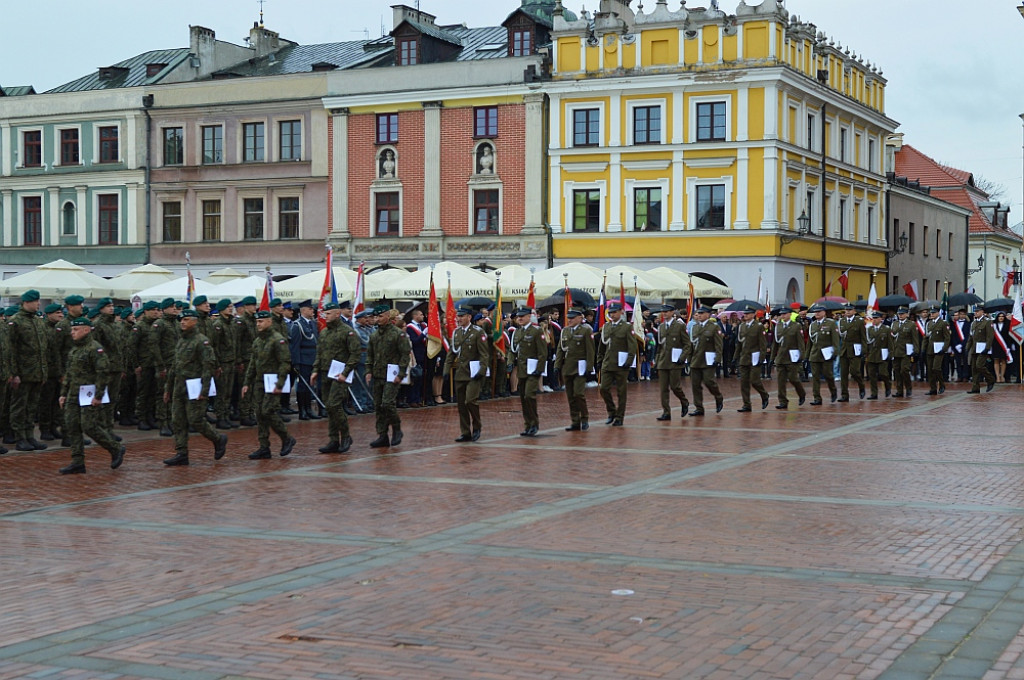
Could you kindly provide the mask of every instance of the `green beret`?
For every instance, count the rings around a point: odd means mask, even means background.
[[[159,309],[159,304],[155,301],[148,301],[142,305],[142,311],[147,311],[155,309]]]
[[[24,292],[20,297],[21,302],[31,302],[36,301],[40,299],[40,293],[36,290],[32,289]]]
[[[184,309],[180,315],[180,319],[193,318],[198,318],[198,315],[196,311],[192,309]]]
[[[92,319],[96,317],[100,314],[101,308],[97,306],[89,311],[87,315],[88,319]]]
[[[99,309],[105,307],[109,305],[113,305],[113,300],[108,297],[104,297],[99,300],[96,304],[96,308]]]
[[[121,311],[120,316],[122,319],[126,319],[135,312],[131,307],[126,307]]]
[[[254,316],[257,319],[262,319],[271,318],[272,314],[268,311],[264,310],[260,310],[255,313]]]
[[[64,301],[65,304],[70,306],[75,305],[82,305],[85,301],[83,296],[75,294],[66,297]]]
[[[258,300],[253,296],[247,296],[241,300],[239,304],[244,306],[247,305],[256,305]]]
[[[166,298],[159,303],[159,309],[166,309],[175,306],[175,300],[172,298]]]
[[[177,309],[188,309],[189,305],[187,302],[179,300],[175,300],[173,304]]]
[[[283,301],[279,298],[274,297],[270,302],[268,306],[273,307],[279,306],[283,304]]]
[[[389,311],[390,307],[387,305],[378,305],[373,308],[373,313],[376,315],[380,315],[385,313]]]
[[[222,299],[217,303],[216,308],[218,312],[223,310],[232,305],[232,301],[229,299]]]
[[[62,307],[59,303],[52,303],[44,308],[44,313],[48,315],[56,312],[61,311]]]
[[[340,304],[331,302],[333,303],[328,303],[322,307],[324,311],[336,310],[340,310]]]
[[[199,295],[194,298],[193,303],[192,301],[193,306],[197,307],[200,305],[208,302],[208,297],[205,295]]]
[[[70,322],[70,326],[74,327],[77,326],[85,326],[92,327],[92,322],[84,316],[80,316],[82,317],[77,317]]]
[[[12,316],[18,313],[20,309],[20,307],[16,305],[7,307],[4,311],[4,316]]]

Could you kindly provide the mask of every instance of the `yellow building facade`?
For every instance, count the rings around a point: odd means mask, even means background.
[[[816,300],[829,282],[849,268],[848,298],[867,297],[873,270],[884,272],[889,248],[885,214],[884,141],[897,125],[884,114],[885,83],[880,71],[769,0],[756,7],[741,2],[734,15],[716,9],[670,10],[664,0],[645,12],[631,10],[629,0],[602,0],[599,11],[576,18],[557,6],[552,37],[552,80],[544,87],[549,96],[549,213],[555,262],[582,260],[598,266],[627,262],[644,268],[662,265],[716,279],[732,287],[737,298],[756,296],[760,280],[774,302]],[[807,233],[800,233],[800,214],[806,214]]]

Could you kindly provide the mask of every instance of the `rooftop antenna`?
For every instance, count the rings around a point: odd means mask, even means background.
[[[355,33],[360,33],[364,34],[364,39],[369,41],[369,37],[370,33],[368,28],[362,28],[364,29],[354,30],[349,31]]]
[[[257,0],[260,7],[259,17],[259,27],[264,28],[264,16],[263,7],[266,0]]]

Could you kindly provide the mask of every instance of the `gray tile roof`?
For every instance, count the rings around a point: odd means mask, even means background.
[[[9,86],[0,88],[4,96],[21,96],[25,95],[36,94],[34,87],[30,85],[24,86]]]
[[[390,47],[365,49],[367,43],[376,41],[361,40],[348,42],[288,46],[271,55],[242,62],[220,71],[219,74],[230,74],[243,77],[280,75],[311,72],[313,64],[328,63],[340,69],[352,68],[372,61],[390,52]]]
[[[123,76],[110,79],[100,79],[99,69],[78,79],[49,90],[48,93],[58,93],[121,88],[156,83],[171,69],[187,57],[190,52],[187,48],[149,51],[117,63],[112,66],[129,69]],[[147,64],[161,63],[169,66],[154,76],[147,79]]]

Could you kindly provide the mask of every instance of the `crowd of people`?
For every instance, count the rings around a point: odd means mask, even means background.
[[[200,295],[189,303],[171,299],[120,309],[107,297],[89,307],[75,294],[42,308],[37,291],[26,291],[18,305],[5,309],[7,323],[0,325],[0,428],[4,443],[22,451],[44,450],[55,439],[71,449],[71,462],[61,474],[85,473],[85,446],[93,440],[110,453],[112,469],[122,465],[126,449],[114,427],[134,427],[174,439],[174,455],[163,461],[166,466],[189,465],[189,434],[198,433],[210,442],[215,460],[225,456],[230,429],[256,426],[259,445],[249,459],[272,458],[271,431],[280,441],[279,456],[287,456],[297,443],[286,425],[295,414],[302,420],[327,419],[327,441],[320,453],[346,453],[353,445],[347,417],[373,413],[377,436],[370,448],[395,447],[402,443],[400,409],[458,404],[460,442],[478,441],[483,430],[479,402],[490,398],[519,396],[526,438],[539,434],[538,393],[565,391],[569,413],[567,431],[587,431],[591,424],[586,388],[598,386],[608,426],[623,426],[630,382],[657,380],[661,395],[660,421],[672,420],[672,398],[678,401],[680,417],[703,417],[705,390],[720,413],[725,402],[716,380],[739,376],[742,413],[754,410],[753,392],[765,410],[771,399],[763,381],[777,374],[776,409],[790,408],[789,387],[803,406],[810,386],[811,406],[823,404],[822,384],[832,402],[849,402],[851,382],[861,400],[885,397],[910,398],[916,381],[927,381],[930,395],[943,394],[951,381],[970,382],[972,394],[1019,378],[1020,347],[1010,337],[1006,314],[959,310],[948,321],[941,309],[861,314],[851,304],[834,314],[820,304],[763,310],[752,305],[729,317],[718,318],[714,309],[700,305],[688,319],[685,310],[664,306],[642,309],[642,334],[618,301],[609,303],[597,324],[597,310],[574,308],[547,312],[522,308],[503,316],[497,333],[487,311],[460,306],[440,352],[432,353],[422,307],[403,315],[386,304],[354,314],[350,302],[326,304],[319,312],[310,300],[293,307],[273,298],[267,310],[258,311],[255,297],[213,302]]]

